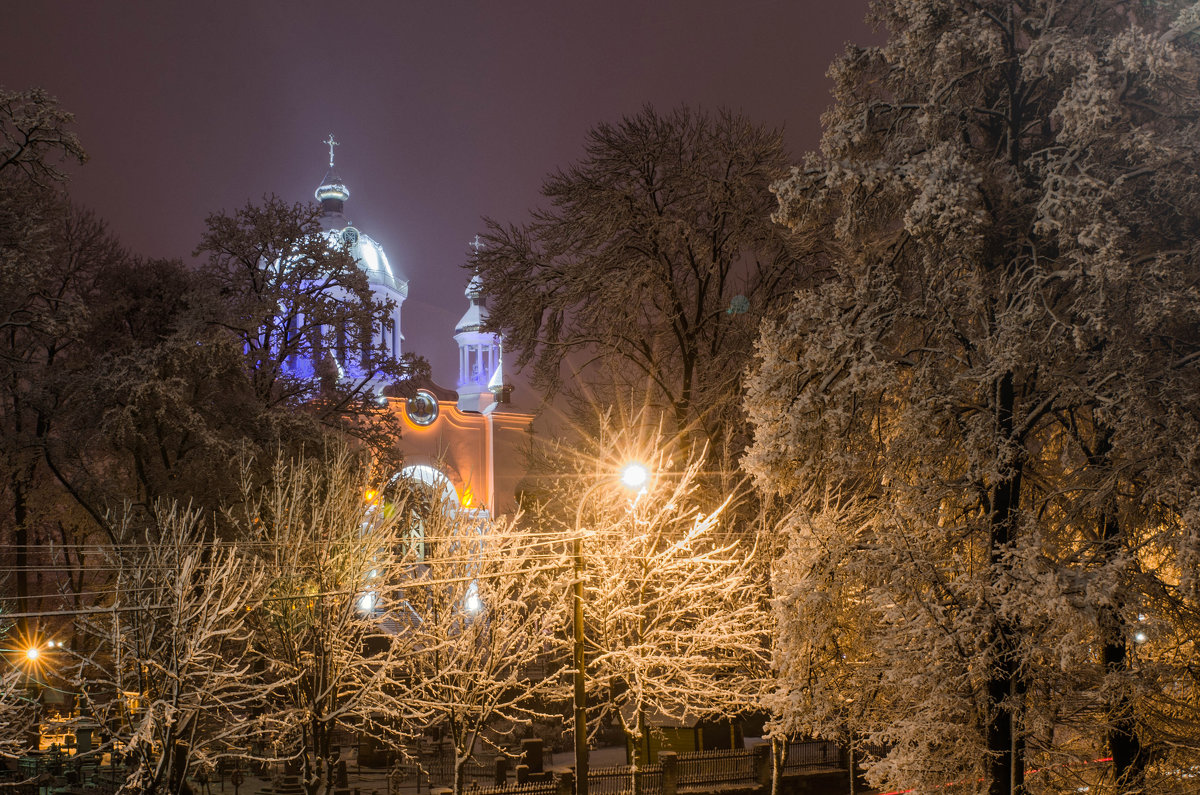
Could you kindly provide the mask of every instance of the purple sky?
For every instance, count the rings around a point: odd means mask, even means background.
[[[355,225],[381,242],[394,267],[409,279],[410,295],[402,313],[407,348],[432,360],[436,381],[453,385],[457,364],[451,329],[465,308],[463,262],[482,215],[519,222],[539,200],[538,190],[546,173],[579,157],[586,131],[600,121],[615,121],[647,104],[733,108],[762,124],[783,127],[794,160],[818,143],[820,113],[829,105],[827,66],[848,42],[865,43],[875,38],[863,20],[867,0],[778,2],[681,0],[574,2],[395,0],[391,2],[115,2],[41,0],[7,4],[0,29],[0,85],[12,89],[42,86],[77,116],[77,131],[92,159],[72,179],[73,197],[98,211],[132,251],[146,255],[190,258],[207,214],[275,193],[289,200],[310,200],[327,167],[326,135],[338,138],[337,167],[353,194],[345,209]]]

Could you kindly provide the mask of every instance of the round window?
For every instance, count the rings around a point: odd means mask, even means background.
[[[434,395],[426,390],[421,389],[414,396],[406,401],[406,414],[413,423],[420,426],[427,426],[434,422],[438,415],[438,402]]]

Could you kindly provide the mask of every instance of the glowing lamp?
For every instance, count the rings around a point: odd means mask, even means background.
[[[621,473],[621,481],[624,486],[633,489],[638,489],[644,486],[647,482],[649,478],[649,473],[647,469],[644,465],[637,463],[631,463],[624,467]]]

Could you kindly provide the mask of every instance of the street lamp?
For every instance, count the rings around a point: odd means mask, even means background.
[[[584,589],[583,582],[584,566],[582,535],[582,513],[588,498],[600,488],[608,484],[609,479],[602,479],[590,487],[579,500],[574,526],[575,536],[573,543],[574,574],[573,653],[574,682],[575,795],[588,795],[588,750],[586,720],[586,706],[583,603]],[[622,468],[619,480],[624,487],[637,491],[642,490],[649,478],[649,472],[645,466],[639,463],[631,463]]]

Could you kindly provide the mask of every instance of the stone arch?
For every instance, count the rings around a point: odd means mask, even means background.
[[[432,488],[454,507],[461,505],[458,491],[448,476],[436,467],[426,464],[413,464],[405,467],[398,473],[399,477],[415,480]]]

